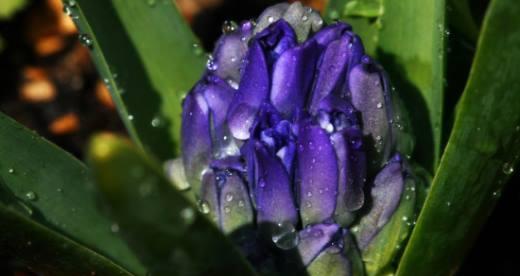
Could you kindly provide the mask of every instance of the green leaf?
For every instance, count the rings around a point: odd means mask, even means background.
[[[2,230],[2,235],[0,235],[0,259],[10,263],[16,267],[27,268],[40,275],[132,275],[127,271],[120,267],[103,256],[48,228],[36,222],[25,214],[18,212],[20,208],[7,205],[0,203],[0,226]]]
[[[19,125],[11,119],[0,113],[0,196],[11,202],[15,202],[17,206],[33,219],[36,223],[23,223],[28,226],[37,223],[57,231],[82,244],[110,258],[135,273],[143,273],[144,269],[119,235],[112,232],[111,227],[113,223],[98,211],[93,187],[90,183],[87,169],[83,164],[67,153]],[[20,235],[19,239],[26,237],[24,233],[32,229],[11,233],[10,236]],[[5,248],[0,245],[0,252]],[[80,249],[85,252],[90,249]]]
[[[368,16],[353,16],[346,8],[354,2],[346,0],[330,0],[324,16],[329,19],[341,19],[353,25],[354,31],[360,35],[366,47],[367,52],[378,60],[388,72],[391,80],[411,116],[411,122],[418,142],[412,158],[432,173],[436,168],[441,150],[441,133],[442,127],[444,60],[445,28],[444,24],[445,14],[445,0],[382,0],[382,14],[376,17]],[[356,2],[370,3],[374,0],[357,0]]]
[[[229,240],[202,214],[198,212],[195,206],[166,180],[160,166],[127,141],[113,136],[103,135],[93,139],[89,153],[93,170],[101,196],[107,204],[111,214],[119,224],[123,235],[148,267],[153,275],[255,275],[248,264]]]
[[[459,103],[453,130],[432,186],[399,267],[398,275],[447,275],[454,274],[478,233],[481,227],[491,212],[500,195],[502,187],[510,177],[520,157],[520,113],[517,109],[520,105],[520,69],[518,65],[520,61],[520,16],[520,6],[516,0],[493,0],[488,10],[479,40],[477,51],[467,86]]]
[[[470,9],[469,0],[448,0],[448,6],[447,10],[450,26],[457,30],[461,34],[467,39],[474,43],[477,39],[479,34],[479,27],[475,19],[472,14]]]
[[[102,77],[108,85],[115,103],[130,135],[136,144],[149,151],[162,160],[172,158],[179,149],[181,102],[183,96],[194,84],[204,70],[204,58],[202,49],[194,46],[198,43],[188,27],[174,6],[173,1],[157,0],[141,0],[137,1],[117,0],[112,1],[98,0],[65,0],[65,9],[73,18],[81,33],[80,40],[83,44],[90,48],[93,59]]]
[[[25,7],[27,3],[27,0],[4,0],[0,1],[0,20],[9,19],[17,12]]]

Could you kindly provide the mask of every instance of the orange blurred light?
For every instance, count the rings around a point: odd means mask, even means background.
[[[95,93],[96,97],[104,106],[108,108],[113,109],[115,108],[112,98],[109,91],[103,81],[99,80],[96,85],[95,89]]]
[[[80,124],[78,116],[74,113],[68,113],[55,119],[49,126],[49,131],[55,135],[64,135],[73,133],[79,130]]]
[[[19,91],[21,99],[26,102],[33,103],[44,103],[53,101],[55,98],[57,93],[54,85],[48,77],[46,73],[42,68],[32,67],[26,67],[23,72],[24,79]]]

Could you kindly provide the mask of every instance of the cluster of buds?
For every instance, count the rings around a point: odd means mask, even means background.
[[[395,149],[397,135],[393,131],[394,111],[388,79],[382,68],[366,54],[361,40],[347,24],[341,22],[325,25],[318,13],[297,3],[276,5],[267,9],[256,22],[249,21],[239,24],[226,24],[203,76],[184,100],[182,120],[182,156],[184,171],[202,213],[207,214],[221,230],[235,239],[251,262],[261,269],[283,270],[276,261],[296,255],[299,263],[310,273],[326,269],[340,275],[352,275],[356,256],[368,247],[392,217],[402,201],[410,174],[406,162]]]

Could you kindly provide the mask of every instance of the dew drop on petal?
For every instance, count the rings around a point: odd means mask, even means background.
[[[298,245],[300,240],[297,232],[295,228],[291,222],[283,222],[277,224],[274,228],[272,234],[272,240],[275,245],[279,248],[283,250],[289,250],[294,248]]]

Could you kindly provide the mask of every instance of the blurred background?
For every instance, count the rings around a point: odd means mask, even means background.
[[[125,130],[118,116],[107,89],[99,78],[89,56],[88,50],[79,43],[76,29],[70,18],[63,13],[61,0],[0,0],[0,111],[12,117],[19,122],[55,143],[81,159],[87,141],[93,133],[104,131],[125,134]],[[497,207],[481,233],[465,262],[457,275],[520,275],[514,265],[519,259],[520,255],[516,249],[520,247],[520,238],[513,223],[520,199],[520,186],[516,184],[520,178],[518,171],[503,192]],[[226,20],[239,21],[255,17],[267,6],[283,1],[275,0],[173,0],[207,51],[211,51],[215,41],[221,33],[221,25]],[[448,60],[456,62],[462,60],[471,61],[475,48],[468,44],[453,31],[448,38]],[[446,97],[446,107],[454,106],[464,82],[458,83],[450,76],[467,74],[469,66],[466,61],[466,65],[447,69],[448,92],[455,91]],[[474,15],[481,20],[488,1],[482,0],[474,8]],[[308,0],[303,2],[317,10],[324,9],[326,0]],[[26,273],[8,268],[0,268],[0,275],[26,275]]]

